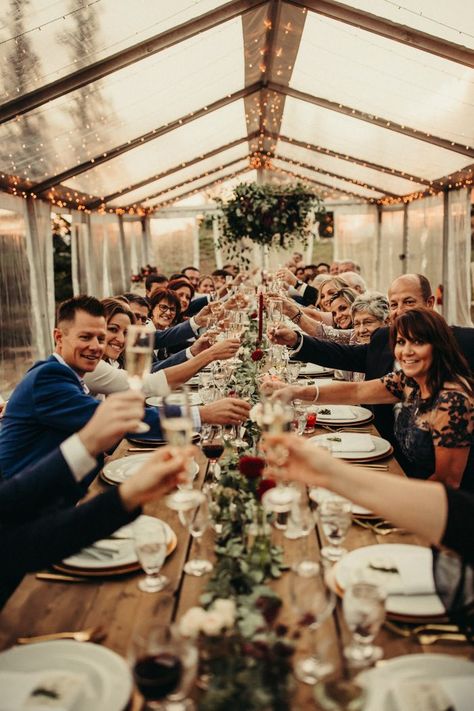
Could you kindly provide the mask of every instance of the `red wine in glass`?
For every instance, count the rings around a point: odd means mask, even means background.
[[[224,446],[223,442],[209,441],[211,442],[204,442],[202,445],[202,450],[207,459],[214,460],[218,460],[222,455],[224,450]]]
[[[142,695],[148,700],[160,700],[164,698],[169,694],[176,690],[180,683],[182,672],[182,664],[179,658],[172,654],[166,652],[162,652],[157,654],[146,656],[137,660],[133,670],[135,682]]]

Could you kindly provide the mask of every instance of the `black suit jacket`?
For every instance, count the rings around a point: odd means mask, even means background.
[[[302,301],[305,306],[311,305],[315,305],[318,297],[318,289],[310,285],[307,285],[302,296]]]
[[[316,363],[326,367],[365,373],[368,380],[380,378],[393,370],[394,362],[394,357],[389,344],[389,329],[385,327],[377,330],[373,335],[369,344],[359,345],[344,345],[304,336],[302,347],[296,356],[299,360]],[[408,461],[400,450],[394,435],[393,405],[371,405],[375,419],[375,424],[381,435],[392,443],[397,459],[406,473],[412,476],[417,476],[413,464]],[[459,346],[460,352],[464,355],[473,374],[474,372],[474,329],[455,326],[451,328]]]

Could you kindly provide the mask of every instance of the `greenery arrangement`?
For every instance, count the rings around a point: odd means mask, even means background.
[[[227,202],[219,201],[222,212],[222,233],[225,246],[236,253],[240,250],[240,240],[244,237],[250,238],[253,242],[262,245],[277,246],[287,249],[291,247],[296,240],[302,240],[305,244],[310,232],[310,216],[324,213],[324,207],[320,199],[306,186],[300,183],[290,186],[281,186],[268,184],[242,183],[235,188],[233,198]]]

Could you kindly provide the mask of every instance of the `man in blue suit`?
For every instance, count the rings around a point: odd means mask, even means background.
[[[100,403],[89,395],[82,379],[85,374],[94,370],[103,354],[105,345],[106,327],[103,306],[95,297],[79,296],[63,302],[59,307],[54,337],[56,345],[54,354],[44,361],[36,362],[13,392],[2,420],[0,435],[0,470],[4,478],[8,478],[32,464],[58,446],[71,434],[82,428],[90,419]],[[154,408],[146,408],[145,420],[150,427],[150,436],[161,437],[158,411]],[[97,469],[84,481],[87,485],[96,473]]]

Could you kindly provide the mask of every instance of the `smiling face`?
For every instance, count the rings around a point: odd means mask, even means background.
[[[214,291],[214,283],[212,277],[208,277],[203,279],[202,280],[199,286],[199,292],[204,294],[208,294]]]
[[[394,354],[402,369],[406,376],[413,378],[418,382],[425,382],[431,366],[433,362],[433,348],[432,344],[424,342],[418,339],[411,339],[403,337],[401,334],[397,334],[395,345]]]
[[[331,311],[331,307],[330,300],[333,295],[339,290],[334,281],[329,281],[324,284],[321,290],[320,306],[322,310],[327,311]]]
[[[384,322],[374,316],[368,311],[357,311],[353,317],[353,326],[355,335],[358,343],[362,344],[369,343],[372,335],[376,330],[384,325]]]
[[[180,302],[181,308],[181,312],[184,313],[186,312],[189,306],[191,299],[191,292],[189,288],[185,286],[182,286],[175,290],[174,291]]]
[[[183,273],[189,281],[193,286],[196,290],[198,288],[200,276],[200,271],[197,269],[186,269]]]
[[[125,347],[126,337],[131,322],[127,314],[117,313],[107,322],[107,332],[104,357],[114,361],[118,359],[123,352]]]
[[[104,352],[106,336],[106,323],[104,317],[93,316],[82,310],[78,310],[72,322],[66,321],[59,323],[58,327],[54,329],[55,350],[74,371],[82,377],[85,373],[94,371]]]
[[[420,283],[416,275],[404,275],[394,280],[388,292],[391,320],[394,321],[396,317],[409,310],[414,308],[421,307],[433,308],[434,302],[434,297],[432,296],[425,300],[423,296]]]
[[[338,297],[331,302],[331,308],[334,324],[341,329],[347,329],[352,327],[351,304],[343,297]]]
[[[152,313],[152,320],[157,330],[162,330],[173,325],[176,315],[176,306],[165,298],[154,307]]]
[[[132,302],[130,305],[130,309],[135,317],[136,323],[140,324],[146,324],[148,317],[148,308],[140,304]]]

